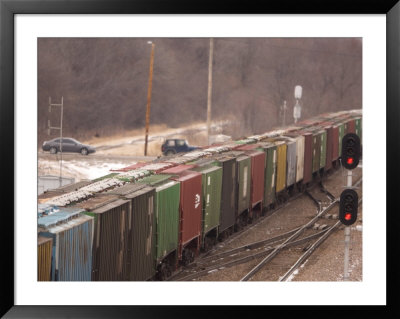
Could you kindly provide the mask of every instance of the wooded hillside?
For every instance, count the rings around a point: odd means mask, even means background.
[[[50,114],[48,107],[49,95],[56,104],[64,97],[63,135],[78,138],[96,135],[106,135],[124,130],[144,127],[148,84],[151,45],[146,42],[152,40],[155,44],[153,83],[151,106],[151,124],[165,123],[175,128],[193,121],[206,121],[209,47],[209,38],[39,38],[38,43],[38,144],[58,135],[57,131],[53,131],[51,136],[47,136],[47,125],[49,118],[54,126],[58,124],[60,114],[54,109]],[[263,132],[282,123],[280,111],[283,101],[287,100],[286,124],[293,122],[294,86],[299,85],[303,86],[302,109],[302,119],[325,112],[362,107],[362,38],[215,38],[213,61],[212,120],[233,118],[243,123],[240,129],[234,132],[237,136]]]

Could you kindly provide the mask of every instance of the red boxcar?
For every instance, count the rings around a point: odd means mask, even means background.
[[[235,150],[240,151],[245,151],[254,150],[258,147],[260,146],[257,144],[238,144],[237,148],[236,146],[235,149]]]
[[[202,219],[202,174],[197,172],[192,171],[188,172],[187,170],[194,167],[194,165],[178,165],[178,166],[162,171],[161,174],[176,175],[170,178],[181,183],[180,184],[180,216],[179,235],[178,258],[185,265],[194,261],[194,259],[199,253],[201,241]]]
[[[195,167],[197,165],[190,164],[192,165],[182,165],[184,164],[169,168],[162,171],[162,174],[170,174],[168,175],[182,174],[184,171],[189,170]]]
[[[328,170],[332,168],[333,154],[333,123],[331,122],[324,122],[320,124],[326,129],[327,133],[326,153],[326,159],[325,170]]]
[[[153,162],[155,163],[149,162],[151,163],[146,163],[146,165],[141,167],[142,169],[150,171],[155,174],[158,174],[169,168],[171,168],[177,166],[177,164],[176,163],[164,162]]]
[[[348,119],[347,126],[347,133],[356,133],[355,128],[355,121],[354,119],[350,119],[349,121]]]

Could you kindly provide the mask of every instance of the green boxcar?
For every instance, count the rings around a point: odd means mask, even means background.
[[[175,181],[170,180],[171,175],[153,175],[137,181],[137,183],[144,183],[156,188],[155,212],[156,222],[156,233],[155,237],[156,247],[156,258],[157,264],[165,257],[172,252],[177,251],[178,245],[179,214],[180,194],[180,183]]]
[[[344,123],[340,122],[338,123],[339,127],[339,158],[342,154],[342,141],[343,137],[345,134],[345,127]]]
[[[356,117],[355,120],[355,130],[357,135],[358,135],[360,139],[361,141],[362,135],[361,137],[362,129],[362,118],[360,117]]]
[[[265,182],[264,187],[264,207],[268,207],[271,204],[275,202],[276,176],[276,160],[277,156],[276,154],[277,150],[275,145],[271,143],[266,143],[261,145],[259,149],[264,151],[266,154],[265,179],[264,177]]]
[[[93,183],[99,181],[109,178],[115,177],[116,176],[120,174],[118,173],[111,173],[104,176],[100,176],[102,177],[97,178],[92,181]]]
[[[207,165],[194,168],[190,170],[196,171],[202,173],[203,206],[202,227],[202,240],[204,241],[205,236],[212,230],[217,228],[219,226],[220,216],[221,199],[222,179],[222,167],[212,165]]]
[[[143,178],[151,174],[150,171],[144,170],[135,170],[137,171],[131,170],[133,171],[125,172],[121,173],[114,177],[124,182],[127,182],[132,183],[139,179]]]
[[[317,172],[320,168],[321,150],[321,132],[317,130],[314,129],[311,131],[313,135],[312,140],[312,173],[313,173]]]
[[[251,193],[250,195],[251,173],[251,159],[249,156],[242,154],[244,155],[240,155],[236,158],[237,164],[237,206],[236,213],[237,217],[245,211],[249,209],[250,203],[250,199]]]
[[[325,130],[320,131],[322,132],[319,139],[321,140],[320,145],[321,143],[320,150],[320,168],[324,168],[326,165],[327,147],[327,131]]]
[[[296,140],[292,138],[288,137],[285,137],[284,140],[287,146],[286,151],[286,186],[289,187],[295,183],[296,181],[296,162],[297,158],[296,153],[297,148],[296,145]]]
[[[257,142],[257,140],[252,138],[248,138],[240,140],[233,142],[240,145],[245,144],[252,144]]]
[[[239,144],[240,145],[245,144],[247,143],[243,140],[237,140],[239,141],[234,141],[235,144]]]

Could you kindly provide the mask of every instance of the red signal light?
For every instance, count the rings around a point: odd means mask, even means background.
[[[348,221],[351,220],[352,216],[352,214],[350,213],[345,213],[344,219]]]
[[[352,163],[353,165],[354,159],[352,157],[348,157],[350,158],[347,158],[347,164],[351,165]]]
[[[345,189],[340,196],[339,219],[341,223],[347,226],[354,224],[354,223],[357,219],[358,201],[358,197],[357,192],[353,189]]]

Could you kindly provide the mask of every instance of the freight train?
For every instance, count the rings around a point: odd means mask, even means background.
[[[171,157],[162,157],[150,163],[137,163],[114,171],[103,177],[66,186],[41,194],[38,199],[38,281],[132,281],[165,280],[178,268],[192,263],[201,252],[210,250],[217,242],[225,239],[288,199],[293,193],[302,192],[311,184],[328,172],[340,166],[342,137],[347,133],[355,133],[361,137],[362,119],[361,109],[324,114],[290,126],[239,140],[206,147]]]

